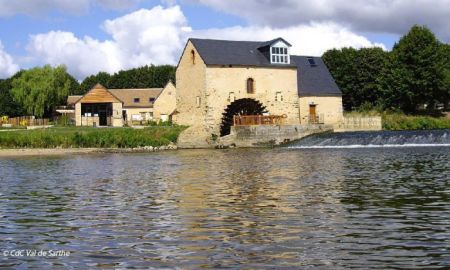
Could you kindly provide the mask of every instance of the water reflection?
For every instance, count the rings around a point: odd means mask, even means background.
[[[286,268],[343,269],[428,268],[449,266],[450,210],[449,148],[404,148],[406,149],[301,150],[277,149],[218,151],[184,151],[150,154],[86,155],[67,157],[0,159],[0,250],[19,249],[70,250],[71,257],[47,258],[22,258],[0,257],[0,266],[8,268],[39,267],[46,266],[56,268],[170,268],[197,269],[206,268],[281,269]]]

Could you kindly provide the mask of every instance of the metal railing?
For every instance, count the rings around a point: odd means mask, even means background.
[[[284,124],[284,119],[288,116],[284,115],[271,115],[267,116],[261,115],[246,115],[238,116],[240,115],[236,115],[234,116],[233,117],[233,125],[236,126],[240,126],[261,125],[280,125]]]
[[[324,115],[322,114],[318,115],[309,115],[308,119],[308,123],[311,124],[324,124]]]

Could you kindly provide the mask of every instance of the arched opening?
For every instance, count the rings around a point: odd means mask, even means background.
[[[245,99],[240,99],[236,100],[229,105],[228,105],[223,114],[222,122],[220,130],[220,135],[223,136],[230,134],[230,129],[233,124],[233,115],[261,115],[267,111],[265,107],[258,101],[253,99],[247,98],[243,98]]]
[[[248,78],[247,81],[247,93],[249,94],[253,94],[254,92],[254,79],[252,78]]]

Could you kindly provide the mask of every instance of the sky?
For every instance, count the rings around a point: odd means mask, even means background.
[[[347,47],[381,47],[388,51],[414,24],[425,25],[431,29],[442,42],[450,43],[450,0],[235,0],[13,0],[0,0],[0,78],[9,77],[19,70],[49,64],[53,66],[65,65],[70,73],[79,80],[103,70],[110,73],[145,65],[176,64],[189,37],[218,39],[262,41],[282,37],[293,45],[291,52],[298,55],[319,56],[328,49]]]

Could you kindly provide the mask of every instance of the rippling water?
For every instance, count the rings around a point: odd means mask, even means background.
[[[444,269],[450,266],[450,147],[445,147],[390,149],[320,149],[204,150],[141,154],[78,155],[67,157],[0,158],[0,251],[25,249],[70,251],[69,257],[13,257],[0,255],[0,268],[111,269],[115,268],[190,269],[221,268],[264,269],[393,269]]]

